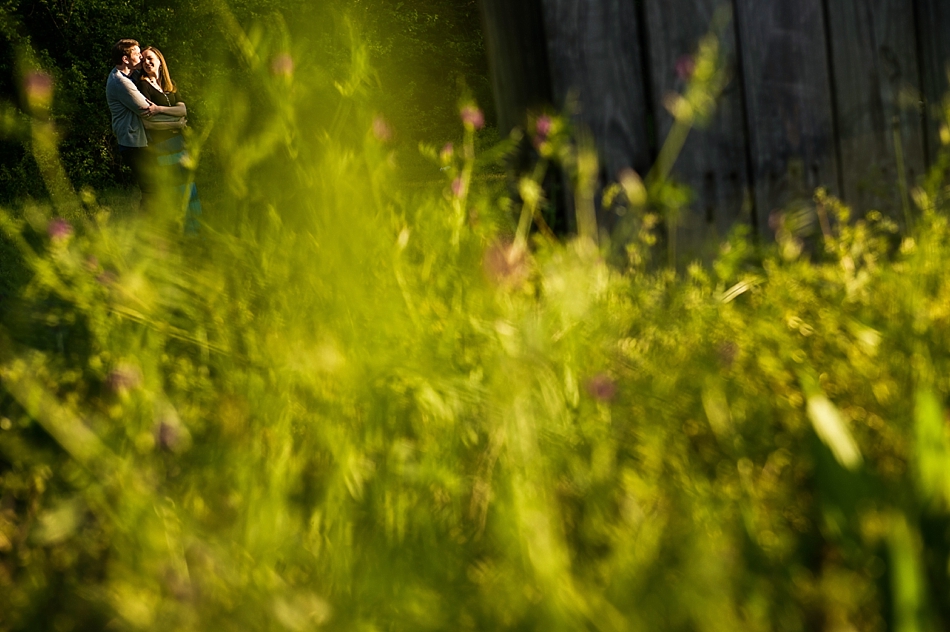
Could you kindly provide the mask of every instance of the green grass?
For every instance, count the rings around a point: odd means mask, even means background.
[[[128,193],[69,195],[1,215],[3,234],[27,273],[14,282],[17,306],[0,328],[0,630],[815,630],[940,630],[950,618],[950,443],[945,420],[950,384],[950,233],[942,161],[916,191],[915,225],[904,235],[879,214],[851,218],[843,205],[819,192],[812,208],[828,230],[808,239],[782,228],[774,244],[756,245],[739,229],[710,264],[667,269],[655,235],[664,207],[665,177],[627,180],[626,242],[596,244],[579,216],[580,236],[555,241],[532,229],[543,167],[520,182],[525,206],[513,209],[497,171],[478,176],[474,129],[464,130],[441,181],[403,171],[391,145],[376,138],[360,94],[340,91],[323,118],[306,116],[307,78],[293,78],[296,96],[262,64],[256,74],[266,116],[240,129],[241,146],[208,138],[223,168],[200,184],[207,223],[198,239],[181,236],[179,211],[140,215]],[[584,214],[597,164],[563,132],[541,154],[561,160]],[[267,38],[254,54],[267,58]]]

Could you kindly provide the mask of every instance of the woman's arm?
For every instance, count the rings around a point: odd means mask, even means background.
[[[166,114],[155,114],[154,116],[150,116],[148,119],[144,119],[156,123],[163,123],[174,122],[178,121],[182,117],[178,116],[174,116]]]
[[[148,119],[143,119],[143,124],[146,129],[159,130],[166,130],[181,129],[186,126],[187,120],[183,117],[173,121],[156,121]]]
[[[187,116],[187,109],[184,102],[179,102],[172,106],[164,106],[152,105],[149,109],[152,115],[159,114],[164,114],[179,117]]]

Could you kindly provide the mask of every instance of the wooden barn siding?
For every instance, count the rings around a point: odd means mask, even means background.
[[[749,121],[749,141],[755,192],[757,224],[761,231],[767,231],[771,213],[788,205],[811,197],[811,191],[822,185],[838,190],[838,170],[834,133],[834,106],[832,98],[821,0],[736,0],[735,11],[742,58],[745,100]]]
[[[837,112],[837,134],[842,165],[843,197],[858,208],[899,208],[901,201],[898,189],[898,151],[902,151],[907,181],[911,182],[924,171],[926,162],[922,111],[919,106],[921,86],[914,14],[906,0],[834,0],[827,3],[830,40],[833,63]]]
[[[525,114],[528,109],[551,103],[550,68],[546,54],[547,43],[543,26],[541,0],[518,0],[514,2],[489,0],[482,3],[485,38],[489,61],[489,68],[495,97],[499,127],[508,130],[525,124]]]
[[[629,81],[629,77],[640,77],[643,71],[642,48],[638,35],[639,26],[634,4],[629,0],[602,0],[591,4],[574,0],[543,0],[544,21],[548,42],[547,54],[550,61],[553,93],[557,104],[563,108],[572,99],[576,116],[593,135],[598,144],[606,178],[616,180],[619,171],[627,166],[642,171],[649,166],[651,158],[646,116],[630,117],[629,112],[645,112],[647,105],[644,81]]]
[[[948,77],[950,57],[950,3],[946,0],[915,0],[914,5],[917,17],[918,49],[918,56],[923,83],[925,122],[927,129],[925,138],[927,143],[929,160],[933,162],[939,145],[939,124],[935,120],[944,116],[937,110],[950,88],[950,81]]]
[[[548,45],[538,49],[521,46],[520,54],[544,59],[549,71],[543,79],[554,105],[562,108],[573,94],[577,99],[576,121],[592,131],[605,162],[604,176],[612,180],[624,165],[645,172],[656,143],[662,141],[671,121],[661,105],[664,93],[680,88],[674,64],[681,55],[691,53],[708,29],[714,11],[724,4],[734,13],[731,27],[722,38],[733,77],[710,128],[694,131],[674,170],[679,179],[691,185],[698,197],[680,229],[689,235],[720,235],[754,205],[753,220],[763,234],[770,234],[768,219],[773,210],[809,200],[816,186],[825,186],[862,210],[877,207],[895,210],[900,202],[896,183],[898,153],[902,155],[910,182],[924,170],[938,147],[939,125],[934,122],[935,108],[950,87],[946,72],[950,53],[950,3],[946,0],[530,0],[534,18],[497,24],[498,16],[522,2],[482,0],[490,47],[493,32],[505,32],[516,42],[544,40]],[[503,94],[496,96],[500,112],[513,100]],[[493,59],[493,73],[505,63],[501,57]]]

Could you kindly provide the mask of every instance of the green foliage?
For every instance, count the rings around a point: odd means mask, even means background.
[[[0,5],[0,106],[15,105],[25,110],[28,104],[22,88],[26,73],[37,68],[53,76],[56,96],[51,116],[58,129],[62,162],[69,180],[77,189],[87,185],[99,190],[132,183],[129,172],[119,161],[104,94],[105,79],[111,67],[111,46],[120,37],[131,37],[162,49],[189,110],[189,122],[199,131],[219,116],[223,101],[257,99],[255,79],[244,58],[247,43],[260,43],[265,31],[279,24],[284,33],[282,53],[291,54],[298,73],[317,73],[317,84],[349,65],[349,42],[339,34],[351,28],[360,29],[368,57],[381,72],[365,78],[375,88],[370,99],[377,111],[392,121],[399,141],[413,147],[421,140],[441,140],[457,132],[451,124],[456,103],[466,84],[482,102],[490,102],[485,55],[476,3],[433,0],[407,7],[377,0],[340,0],[330,3],[295,0],[246,0],[200,3],[173,1],[142,3],[122,1],[82,0],[67,3],[44,0],[4,0]],[[5,125],[0,128],[0,203],[14,205],[26,198],[43,199],[47,193],[28,146],[28,137]],[[203,180],[213,181],[221,167],[213,145],[202,162]],[[250,25],[244,43],[234,37],[233,20]],[[350,15],[355,21],[347,27],[340,15]]]
[[[697,630],[943,630],[950,619],[950,467],[946,409],[950,387],[950,232],[945,183],[937,170],[913,193],[920,212],[905,235],[878,213],[854,220],[842,204],[819,191],[811,208],[823,230],[817,241],[803,242],[790,222],[779,221],[776,244],[760,248],[737,230],[709,268],[694,264],[681,273],[650,264],[657,216],[678,200],[664,177],[626,174],[608,204],[625,204],[631,240],[620,265],[607,265],[591,217],[596,156],[569,139],[560,119],[545,120],[539,154],[563,164],[577,194],[579,238],[560,244],[541,229],[543,169],[524,177],[517,218],[492,180],[479,178],[476,159],[477,111],[465,109],[461,144],[429,155],[447,170],[444,184],[405,187],[393,141],[369,96],[375,83],[365,51],[354,45],[346,71],[271,63],[289,50],[300,60],[289,27],[274,18],[268,28],[229,35],[246,77],[217,107],[215,131],[192,141],[196,157],[216,151],[223,172],[200,238],[182,238],[176,208],[148,218],[88,189],[71,194],[54,155],[37,155],[36,163],[52,201],[0,214],[3,238],[15,247],[25,272],[0,332],[0,630],[335,630],[506,629]],[[27,123],[36,151],[56,140],[44,116]]]
[[[492,104],[492,96],[488,78],[487,59],[481,29],[481,17],[477,1],[417,0],[413,2],[394,2],[390,0],[350,0],[348,8],[355,13],[364,28],[364,37],[377,69],[383,97],[376,106],[384,110],[389,110],[400,131],[411,139],[435,142],[457,135],[455,103],[464,92],[468,91],[482,104]],[[396,104],[391,101],[395,94],[400,95]],[[490,109],[488,119],[495,120]]]
[[[173,7],[93,0],[68,3],[59,3],[42,0],[35,2],[9,0],[0,5],[0,29],[3,53],[0,64],[0,93],[26,110],[28,103],[22,87],[27,74],[33,70],[42,69],[54,77],[56,97],[52,119],[61,130],[61,153],[66,171],[76,186],[90,185],[100,188],[113,184],[117,170],[108,112],[104,99],[104,81],[110,67],[111,46],[118,38],[131,36],[146,41],[168,41],[180,24]],[[28,139],[7,129],[0,147],[4,167],[0,172],[0,199],[8,204],[26,197],[45,198],[42,181],[32,163],[32,153],[21,144]],[[179,17],[197,23],[192,15]]]

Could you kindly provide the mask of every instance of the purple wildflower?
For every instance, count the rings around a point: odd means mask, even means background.
[[[617,390],[617,384],[613,379],[604,373],[600,373],[589,379],[586,385],[587,392],[595,399],[604,402],[610,401],[616,396]]]
[[[50,75],[42,71],[35,70],[28,73],[24,80],[24,91],[28,102],[31,107],[39,107],[44,108],[48,106],[51,100],[53,91],[53,80]]]
[[[456,177],[451,184],[451,188],[453,196],[457,198],[462,197],[464,189],[463,181],[462,181],[461,177]]]
[[[118,393],[123,393],[134,389],[141,385],[142,381],[142,374],[138,367],[127,363],[123,363],[116,366],[109,374],[107,378],[107,383],[111,391]]]
[[[294,69],[294,60],[288,53],[283,53],[276,56],[271,63],[271,72],[276,76],[292,77]]]
[[[731,368],[739,352],[739,347],[734,341],[727,341],[720,344],[716,349],[719,360],[721,364],[724,368]]]
[[[181,432],[177,426],[162,420],[158,425],[155,432],[156,436],[156,443],[164,449],[170,450],[174,451],[181,441]]]
[[[60,218],[56,218],[48,223],[47,231],[49,238],[54,242],[64,242],[69,240],[73,233],[73,229],[71,225],[67,220]]]
[[[382,116],[377,116],[373,119],[372,126],[372,132],[375,138],[381,142],[389,142],[392,138],[392,130]]]
[[[187,448],[190,441],[190,435],[186,427],[182,424],[179,414],[173,405],[167,401],[159,404],[156,410],[155,426],[153,430],[156,444],[163,449],[178,453]]]
[[[542,115],[537,119],[535,127],[537,136],[540,142],[545,142],[553,127],[553,121],[548,115]]]
[[[683,55],[676,61],[675,68],[676,74],[680,80],[687,81],[691,79],[695,70],[695,61],[692,55]]]
[[[460,113],[463,124],[468,129],[474,130],[481,129],[484,125],[485,121],[483,112],[475,106],[471,105],[466,105],[461,109]]]
[[[105,270],[96,277],[97,282],[98,282],[102,285],[108,286],[114,284],[117,280],[117,276],[113,271]]]
[[[441,164],[448,164],[451,160],[454,153],[454,149],[453,144],[450,142],[446,143],[440,152],[439,156]]]

